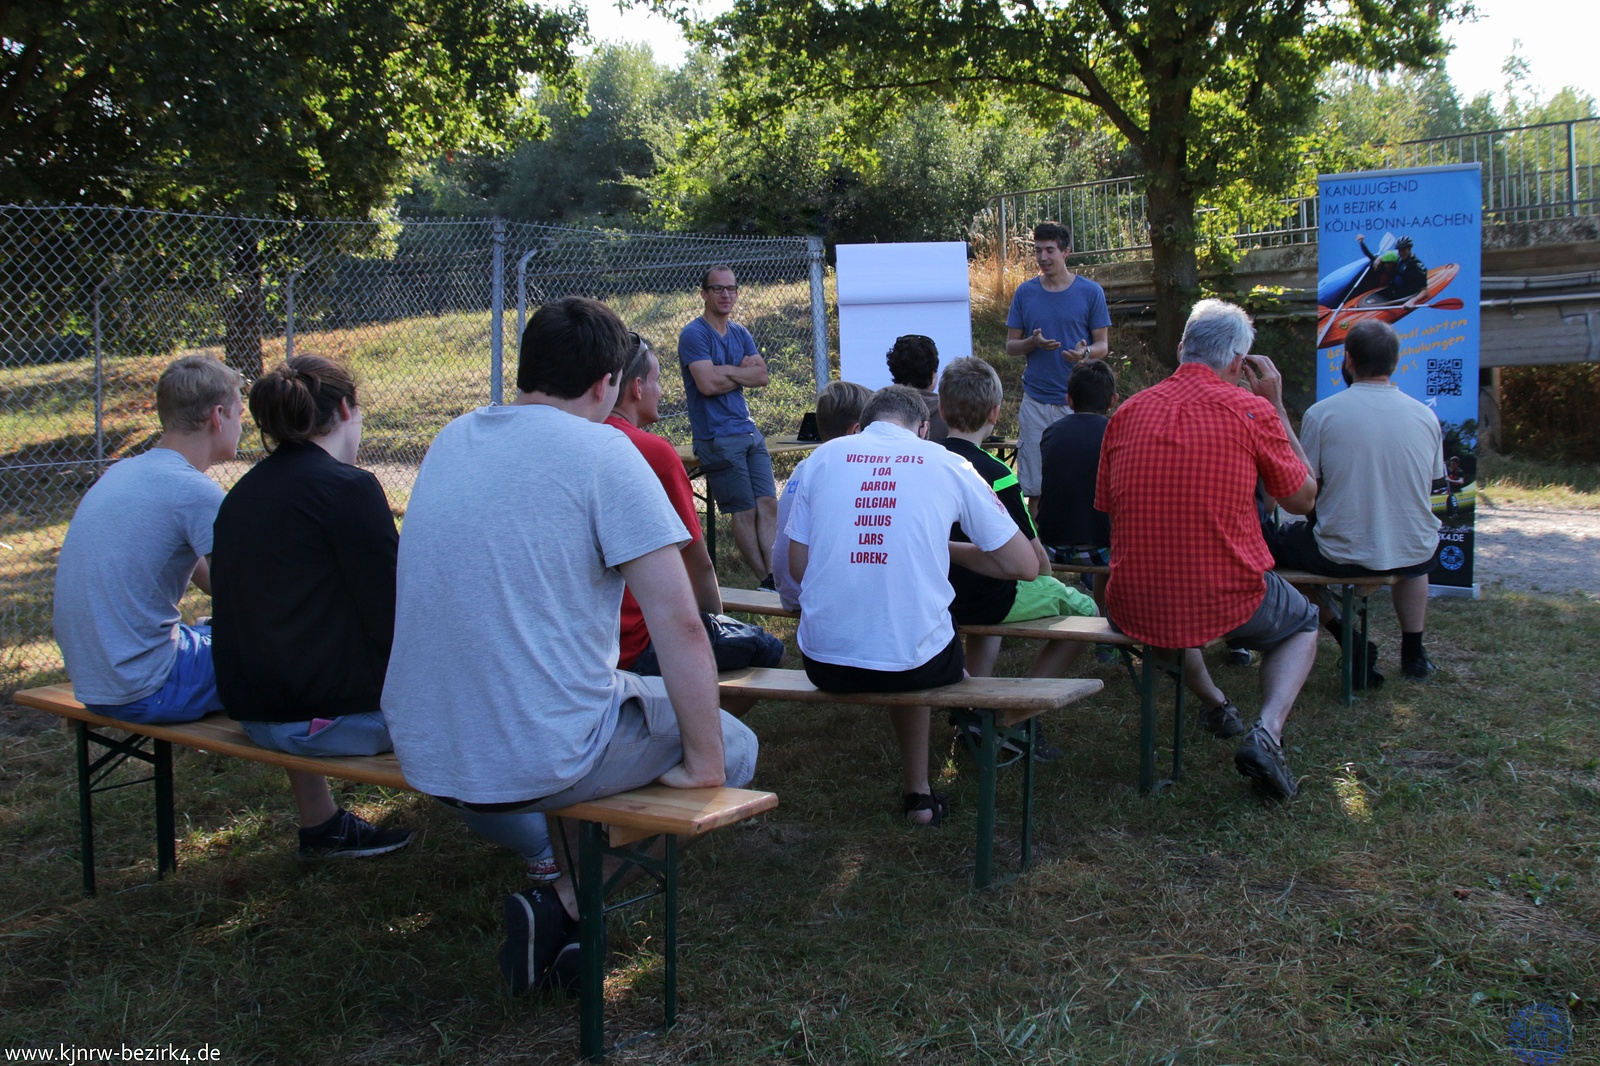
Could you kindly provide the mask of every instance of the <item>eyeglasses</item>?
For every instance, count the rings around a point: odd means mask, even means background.
[[[735,285],[709,285],[703,286],[703,291],[718,294],[736,295],[739,291],[739,287],[736,283]]]

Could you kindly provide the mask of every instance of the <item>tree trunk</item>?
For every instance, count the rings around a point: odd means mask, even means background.
[[[253,237],[242,235],[235,248],[229,291],[223,298],[225,362],[243,376],[247,387],[259,379],[263,371],[263,334],[265,330],[265,298],[259,247]]]
[[[1175,190],[1167,181],[1151,180],[1146,191],[1148,217],[1150,226],[1156,306],[1155,353],[1166,366],[1176,367],[1184,324],[1198,294],[1199,283],[1195,220],[1195,201],[1192,196]]]

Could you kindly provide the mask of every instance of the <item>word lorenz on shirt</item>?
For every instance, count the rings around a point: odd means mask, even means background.
[[[892,526],[893,514],[887,513],[896,509],[897,503],[894,463],[921,464],[923,457],[912,455],[895,456],[850,453],[845,457],[848,463],[866,467],[855,501],[856,518],[854,523],[858,533],[858,549],[851,552],[849,562],[858,565],[888,565],[889,554],[885,547],[885,530]]]

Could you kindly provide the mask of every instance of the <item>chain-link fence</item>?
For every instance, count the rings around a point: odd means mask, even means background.
[[[180,354],[214,354],[252,379],[289,354],[319,354],[341,361],[355,372],[366,418],[360,462],[380,476],[395,510],[403,512],[417,466],[438,429],[465,410],[514,395],[517,342],[523,317],[547,299],[576,294],[604,300],[657,346],[665,369],[661,432],[679,442],[689,438],[681,380],[674,370],[678,331],[704,309],[698,293],[703,270],[715,263],[732,265],[742,286],[736,318],[752,331],[768,362],[773,383],[752,398],[753,413],[766,432],[792,431],[793,412],[811,407],[818,363],[826,367],[821,242],[802,238],[736,238],[588,230],[487,220],[293,221],[218,217],[102,208],[0,206],[0,693],[60,664],[49,630],[55,558],[76,503],[108,463],[150,447],[159,434],[153,391],[162,368]],[[239,461],[211,472],[228,486],[260,455],[259,440],[247,420]]]

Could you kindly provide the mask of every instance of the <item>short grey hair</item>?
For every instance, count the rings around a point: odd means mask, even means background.
[[[862,409],[859,420],[863,430],[874,421],[887,420],[896,423],[915,432],[929,417],[927,405],[918,391],[905,385],[890,385],[875,392]]]
[[[1240,306],[1217,299],[1204,299],[1195,305],[1187,321],[1180,344],[1179,363],[1201,363],[1219,372],[1227,369],[1236,358],[1250,352],[1255,334],[1252,318]]]

